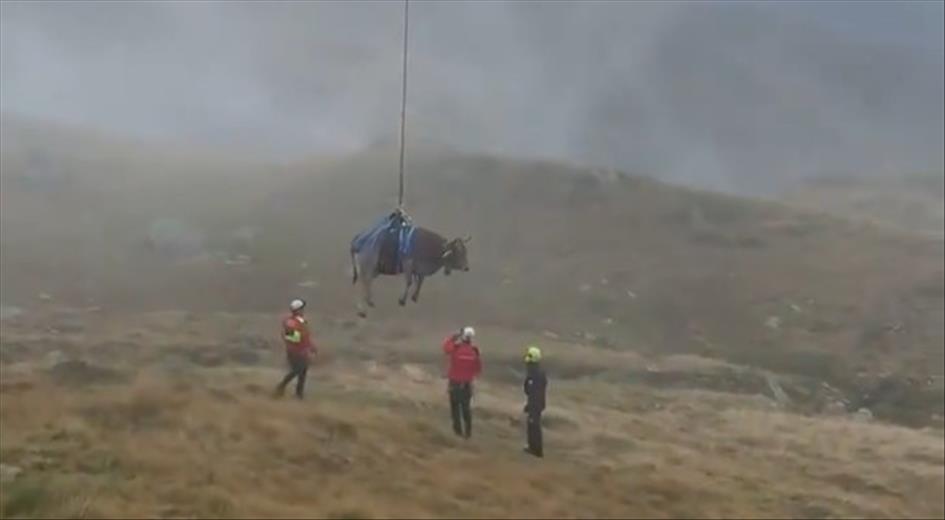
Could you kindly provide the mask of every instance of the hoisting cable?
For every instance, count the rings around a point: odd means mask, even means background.
[[[404,205],[405,185],[405,173],[404,169],[405,155],[405,130],[406,108],[407,84],[408,30],[408,22],[409,0],[404,0],[403,48],[403,60],[402,93],[401,120],[400,127],[400,146],[398,207],[402,209]]]

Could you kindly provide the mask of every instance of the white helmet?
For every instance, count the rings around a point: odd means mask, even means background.
[[[303,299],[294,299],[290,304],[290,310],[294,311],[298,311],[304,308],[306,304]]]
[[[462,329],[461,337],[465,340],[470,340],[475,336],[475,332],[474,328],[470,326],[467,326]]]

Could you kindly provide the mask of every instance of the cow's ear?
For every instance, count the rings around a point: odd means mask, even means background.
[[[469,243],[471,240],[471,235],[466,235],[462,240],[463,243]]]

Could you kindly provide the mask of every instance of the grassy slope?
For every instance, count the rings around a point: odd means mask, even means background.
[[[802,417],[780,410],[765,398],[689,389],[658,389],[645,385],[568,376],[589,360],[580,347],[563,343],[545,348],[552,378],[550,407],[546,415],[547,459],[537,461],[521,456],[520,387],[504,378],[518,352],[515,332],[487,331],[486,380],[477,387],[475,437],[468,443],[450,436],[442,384],[433,368],[438,357],[432,336],[403,330],[399,322],[376,323],[353,329],[343,323],[318,318],[316,325],[326,346],[322,363],[313,369],[308,402],[272,401],[267,392],[280,375],[278,346],[268,345],[272,316],[249,314],[65,314],[50,308],[6,323],[3,340],[0,459],[26,472],[0,493],[3,516],[136,517],[177,516],[216,517],[591,517],[941,517],[944,449],[940,430],[919,430],[826,417]],[[706,366],[681,359],[664,361],[611,352],[606,359],[611,370],[629,370],[643,363],[700,374]],[[89,364],[63,371],[45,360],[53,349]],[[53,339],[36,327],[39,322],[61,327],[78,318],[82,326]],[[359,361],[366,349],[375,349],[374,360]]]
[[[684,190],[641,179],[599,180],[572,166],[473,156],[413,154],[409,161],[409,208],[419,222],[452,235],[472,233],[472,272],[429,281],[420,305],[400,310],[393,302],[399,279],[379,282],[379,308],[367,323],[351,322],[351,290],[345,270],[348,238],[391,206],[395,186],[392,149],[284,168],[77,137],[67,131],[46,147],[49,133],[42,129],[26,134],[26,150],[5,132],[0,164],[0,279],[3,301],[31,309],[0,326],[0,461],[23,468],[23,474],[0,490],[1,516],[235,516],[700,517],[924,517],[944,515],[941,428],[913,429],[818,415],[801,416],[764,398],[765,380],[739,363],[773,368],[793,399],[824,380],[847,384],[858,370],[920,376],[942,367],[942,244],[765,203]],[[477,392],[477,435],[472,443],[457,442],[448,433],[436,344],[442,332],[466,320],[480,325],[487,375]],[[271,339],[274,311],[297,292],[310,297],[323,356],[313,375],[309,402],[272,402],[267,395],[281,368],[279,348]],[[249,223],[266,231],[250,249],[252,266],[227,266],[206,258],[179,263],[158,259],[140,245],[148,223],[157,216],[176,216],[207,232],[210,248],[229,248],[226,232]],[[560,339],[541,338],[553,382],[547,425],[548,459],[540,463],[516,456],[521,439],[518,350],[547,329]],[[909,388],[873,409],[882,417],[920,424],[941,410],[941,387]],[[39,168],[72,174],[45,184],[21,178]],[[61,303],[101,305],[100,311],[62,311]],[[35,301],[41,290],[52,294],[58,305]],[[763,325],[771,315],[782,318],[777,330]],[[48,162],[29,162],[37,146]],[[600,339],[572,337],[590,331]],[[308,278],[317,288],[295,286]],[[58,362],[79,358],[89,365]]]
[[[923,234],[941,239],[945,234],[945,176],[939,172],[903,176],[899,178],[833,179],[822,179],[804,183],[783,195],[784,201],[797,207],[871,221],[884,226],[909,232]]]
[[[570,165],[422,151],[408,156],[408,205],[417,222],[451,235],[472,234],[472,272],[429,280],[419,307],[397,308],[394,299],[402,281],[388,278],[379,282],[375,317],[446,327],[462,321],[539,333],[543,329],[607,349],[698,354],[827,380],[853,392],[863,385],[856,373],[909,375],[924,383],[926,376],[941,376],[943,353],[942,243],[821,215],[807,214],[774,204],[681,189],[641,178],[596,176]],[[11,179],[32,168],[23,147],[11,147],[2,157],[2,271],[5,299],[31,299],[42,290],[73,303],[91,297],[98,303],[129,308],[278,309],[291,293],[309,296],[316,312],[348,316],[355,293],[346,274],[348,239],[391,207],[396,189],[394,149],[381,149],[356,156],[279,168],[235,160],[212,160],[136,146],[111,146],[107,140],[72,146],[64,136],[42,152],[72,176],[67,191],[28,189]],[[255,262],[250,267],[228,267],[207,259],[173,264],[157,259],[140,244],[152,218],[170,215],[180,217],[206,232],[211,247],[226,248],[225,232],[249,223],[265,231],[249,251]],[[908,390],[939,410],[941,384]],[[33,131],[22,139],[36,149],[46,136]],[[317,289],[299,289],[298,281],[315,280]]]

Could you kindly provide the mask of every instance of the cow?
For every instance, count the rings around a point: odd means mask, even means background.
[[[406,303],[411,287],[415,287],[410,299],[416,303],[425,278],[436,273],[442,268],[448,277],[452,271],[469,271],[466,245],[472,237],[448,239],[428,229],[418,226],[413,228],[409,236],[412,241],[412,245],[400,259],[400,266],[391,266],[389,260],[385,262],[382,253],[394,235],[385,236],[378,241],[376,247],[366,247],[359,251],[355,247],[356,236],[350,250],[352,265],[352,284],[356,284],[360,279],[362,286],[362,297],[358,304],[358,314],[362,317],[367,317],[363,305],[374,307],[371,290],[372,280],[380,275],[391,275],[402,274],[406,282],[403,293],[398,302],[403,307]]]

